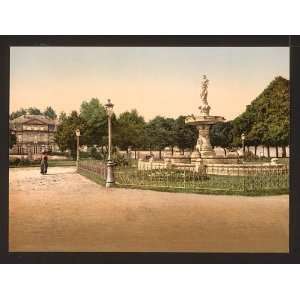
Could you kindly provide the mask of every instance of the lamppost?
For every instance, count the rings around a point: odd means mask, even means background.
[[[34,136],[34,154],[38,154],[38,145],[37,147],[38,141],[38,137],[36,136]]]
[[[242,144],[243,152],[243,160],[245,156],[245,135],[243,132],[241,135]]]
[[[77,153],[76,166],[78,172],[79,164],[79,144],[80,130],[78,129],[76,129],[75,134],[76,132],[77,144]]]
[[[106,187],[110,187],[114,185],[115,181],[114,179],[113,168],[113,162],[111,158],[111,147],[112,141],[111,143],[112,135],[111,122],[111,118],[113,114],[113,107],[114,105],[112,104],[110,99],[108,99],[106,105],[105,103],[105,107],[108,117],[108,155],[107,166],[107,170]]]

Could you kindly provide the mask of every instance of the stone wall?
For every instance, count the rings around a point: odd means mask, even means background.
[[[278,175],[281,174],[287,174],[289,169],[288,165],[275,163],[255,164],[204,164],[199,162],[195,164],[179,163],[175,164],[171,162],[156,162],[152,160],[144,161],[140,159],[138,162],[138,169],[141,170],[167,169],[173,169],[189,171],[196,172],[203,172],[204,169],[207,175],[232,176],[251,176],[268,174],[268,175],[273,173]]]
[[[273,164],[268,164],[206,164],[206,174],[211,175],[245,176],[249,176],[269,174],[274,173],[278,174],[283,173],[288,173],[288,166],[283,164]]]

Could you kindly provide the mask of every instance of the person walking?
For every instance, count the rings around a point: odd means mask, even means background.
[[[41,167],[40,173],[44,175],[47,174],[48,165],[48,161],[47,152],[45,151],[42,152],[41,162],[40,169]]]

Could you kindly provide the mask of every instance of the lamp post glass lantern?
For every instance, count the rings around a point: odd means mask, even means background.
[[[77,146],[77,154],[76,165],[78,171],[79,163],[79,144],[80,130],[78,129],[76,129],[75,134],[76,132]]]
[[[113,162],[111,158],[112,138],[111,118],[113,114],[113,109],[114,105],[112,104],[110,99],[108,99],[106,104],[105,105],[106,112],[108,116],[108,155],[107,166],[107,170],[106,187],[110,187],[115,183],[113,171]]]
[[[242,143],[243,153],[243,159],[245,156],[245,139],[246,137],[244,133],[242,133],[241,136]]]

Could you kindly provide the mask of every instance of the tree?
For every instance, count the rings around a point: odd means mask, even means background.
[[[23,115],[26,115],[26,110],[24,108],[20,108],[20,109],[16,111],[11,113],[9,118],[11,119],[9,120],[12,120]]]
[[[49,118],[54,120],[55,119],[57,118],[57,115],[53,108],[50,106],[48,106],[45,110],[43,114]]]
[[[30,107],[25,111],[27,111],[29,115],[42,115],[42,112],[40,111],[41,110],[35,107]]]
[[[9,140],[9,147],[10,149],[14,147],[13,146],[16,144],[16,135],[11,132],[10,131]]]
[[[76,157],[76,146],[77,148],[75,129],[79,129],[81,133],[80,141],[80,145],[85,144],[86,144],[85,136],[86,124],[84,120],[80,117],[76,111],[72,111],[70,115],[62,120],[60,124],[58,126],[57,131],[55,134],[55,140],[61,151],[63,151],[70,150],[72,156],[75,161]]]
[[[96,145],[102,145],[106,144],[107,138],[107,115],[104,107],[97,98],[93,98],[89,101],[82,102],[80,109],[80,117],[85,121],[86,125],[86,129],[85,136],[87,145],[91,146]],[[113,114],[112,121],[112,126],[115,127],[116,123],[116,119]]]
[[[129,112],[125,112],[120,114],[117,120],[117,133],[116,144],[122,149],[128,151],[128,147],[132,147],[135,152],[135,158],[136,156],[136,150],[140,148],[146,144],[145,129],[146,122],[142,116],[139,116],[137,110],[132,110]]]
[[[231,122],[219,122],[212,126],[210,130],[210,134],[211,142],[212,146],[222,147],[226,156],[227,154],[226,149],[232,147],[233,137],[233,132],[232,134],[233,126]]]
[[[196,144],[198,136],[198,133],[196,127],[194,126],[187,125],[185,122],[185,118],[184,116],[180,116],[175,120],[174,129],[175,141],[175,145],[181,150],[184,152],[185,149],[190,148],[188,149],[193,149]]]
[[[59,116],[58,120],[59,122],[63,122],[67,117],[67,114],[66,113],[62,111]]]
[[[276,153],[278,157],[278,147],[281,146],[283,150],[283,157],[285,154],[285,148],[289,143],[289,81],[281,76],[277,76],[266,88],[263,92],[246,107],[246,111],[232,121],[233,125],[233,144],[240,145],[240,137],[241,133],[245,133],[246,137],[245,144],[248,146],[255,146],[255,152],[258,145],[263,145],[267,147],[268,156],[270,156],[270,146],[276,147]]]
[[[158,116],[148,122],[146,126],[146,140],[150,150],[155,149],[159,150],[159,157],[161,160],[161,152],[165,147],[169,146],[173,147],[175,144],[175,132],[174,119],[161,117],[162,116]]]

